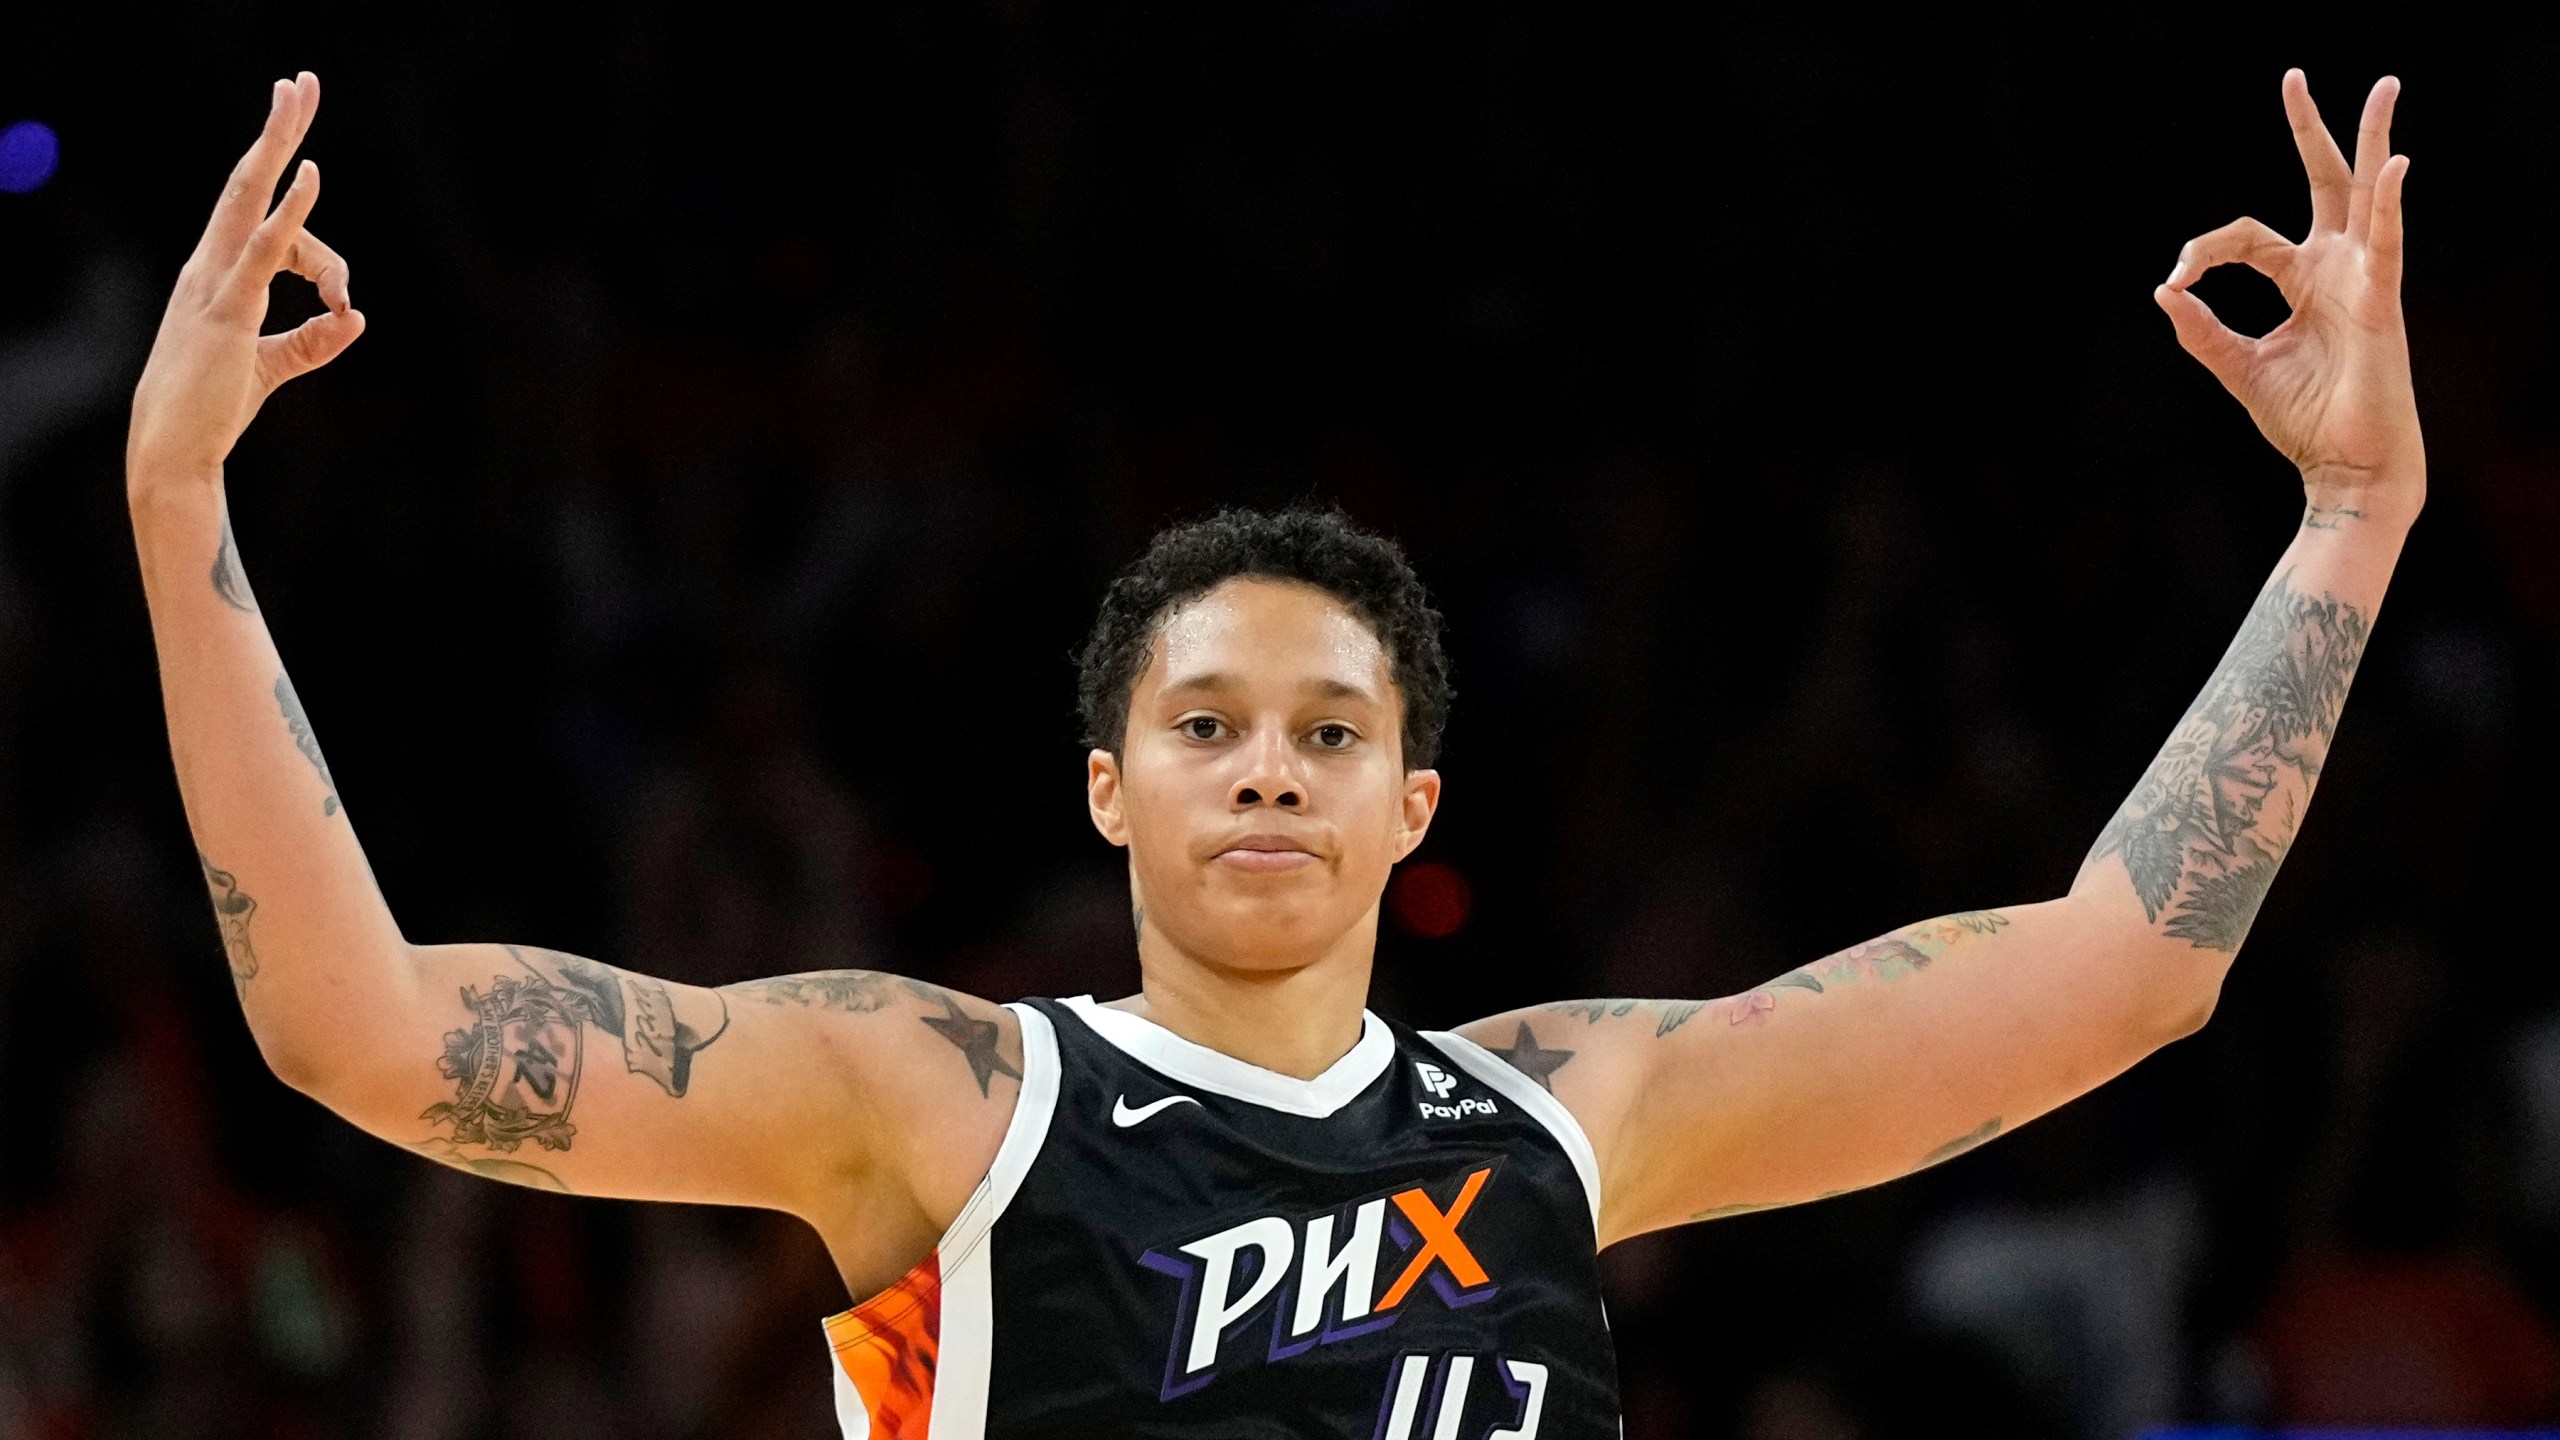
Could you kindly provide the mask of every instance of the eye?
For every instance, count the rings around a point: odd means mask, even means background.
[[[1345,749],[1357,736],[1349,727],[1339,724],[1326,724],[1317,727],[1313,733],[1313,738],[1319,747],[1330,749]]]
[[[1181,722],[1180,728],[1192,738],[1203,741],[1211,741],[1217,739],[1222,728],[1219,721],[1209,716],[1196,716]]]

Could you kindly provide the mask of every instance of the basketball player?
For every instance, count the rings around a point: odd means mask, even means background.
[[[1169,531],[1110,588],[1082,664],[1090,818],[1127,855],[1142,985],[1132,996],[994,1003],[881,973],[816,972],[703,990],[521,943],[413,944],[389,913],[260,612],[226,519],[224,459],[268,393],[341,354],[363,331],[344,261],[307,229],[320,178],[308,160],[267,208],[320,99],[314,76],[274,85],[270,113],[182,272],[133,405],[127,479],[178,775],[241,1003],[279,1076],[369,1132],[487,1178],[573,1194],[772,1207],[814,1225],[861,1305],[829,1321],[838,1412],[848,1436],[1368,1436],[1380,1440],[1560,1440],[1617,1435],[1617,1397],[1594,1256],[1626,1236],[1875,1185],[1969,1149],[2073,1098],[2199,1027],[2300,823],[2426,476],[2399,310],[2404,160],[2387,148],[2396,81],[2371,91],[2351,168],[2294,71],[2282,91],[2312,191],[2312,225],[2299,244],[2244,218],[2190,242],[2155,295],[2181,339],[2303,474],[2304,517],[2226,656],[2060,898],[1921,921],[1720,1000],[1575,1000],[1423,1035],[1366,1011],[1381,890],[1433,820],[1449,691],[1436,614],[1395,548],[1331,515],[1230,512]],[[2225,330],[2188,287],[2228,262],[2271,276],[2293,315],[2259,340]],[[314,280],[327,310],[286,334],[260,335],[271,279],[285,269]]]

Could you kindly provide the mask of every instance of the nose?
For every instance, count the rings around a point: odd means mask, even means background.
[[[1235,781],[1230,794],[1230,810],[1243,810],[1268,806],[1301,813],[1307,806],[1307,791],[1302,777],[1292,773],[1290,748],[1286,740],[1275,735],[1248,745],[1246,771]]]

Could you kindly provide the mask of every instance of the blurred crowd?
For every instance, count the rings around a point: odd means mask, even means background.
[[[792,20],[658,0],[579,18],[478,3],[364,22],[253,0],[220,8],[13,14],[0,99],[62,135],[60,173],[0,208],[0,1440],[826,1436],[832,1423],[819,1318],[848,1301],[811,1233],[787,1217],[541,1196],[460,1176],[359,1134],[267,1074],[237,1013],[172,782],[119,485],[123,410],[162,296],[275,74],[321,72],[319,232],[349,256],[372,331],[341,364],[278,395],[229,467],[239,548],[387,896],[411,939],[531,941],[698,983],[847,965],[897,969],[997,999],[1135,987],[1123,874],[1083,819],[1069,656],[1104,581],[1163,522],[1223,502],[1331,501],[1404,540],[1451,619],[1459,685],[1429,902],[1391,899],[1375,1008],[1422,1025],[1578,994],[1717,995],[1926,914],[2053,896],[2215,659],[2292,528],[2290,474],[2174,344],[2146,296],[2182,239],[2245,210],[2290,230],[2306,208],[2275,85],[2298,62],[2338,121],[2381,69],[2405,77],[2413,329],[2435,490],[2373,643],[2309,824],[2208,1028],[2085,1100],[1953,1163],[1868,1193],[1634,1240],[1605,1257],[1632,1438],[2120,1437],[2175,1423],[2560,1423],[2560,978],[2530,934],[2553,858],[2547,737],[2560,696],[2560,412],[2552,408],[2556,123],[2537,96],[2560,34],[2548,16],[2389,36],[2157,34],[2156,19],[1844,21],[1814,12],[1655,21],[1379,0],[1147,13],[1006,3]],[[2218,275],[2202,291],[2240,325],[2280,318],[2273,294]]]

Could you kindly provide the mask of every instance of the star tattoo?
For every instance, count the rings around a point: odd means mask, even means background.
[[[983,1096],[990,1093],[991,1076],[1000,1074],[1019,1080],[1022,1074],[998,1054],[999,1026],[991,1021],[978,1020],[969,1016],[946,994],[940,998],[948,1013],[944,1016],[922,1016],[921,1022],[943,1036],[964,1053]]]
[[[1572,1058],[1575,1052],[1570,1050],[1541,1048],[1527,1023],[1521,1022],[1513,1046],[1506,1048],[1487,1048],[1552,1094],[1552,1086],[1549,1079],[1552,1073]]]

